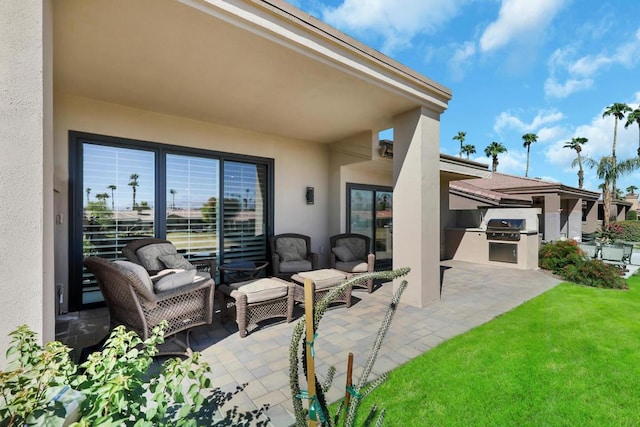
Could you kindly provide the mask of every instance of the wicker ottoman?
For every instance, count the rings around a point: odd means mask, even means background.
[[[322,269],[297,273],[291,277],[297,284],[295,292],[295,300],[299,302],[304,302],[304,283],[305,279],[310,279],[314,286],[314,294],[315,300],[319,300],[336,287],[353,275],[334,269]],[[351,307],[351,296],[352,288],[350,285],[344,292],[337,296],[331,303],[338,302],[345,303],[347,307]]]
[[[235,306],[236,312],[236,320],[241,338],[247,336],[247,330],[257,327],[259,322],[267,319],[285,317],[290,323],[293,315],[295,284],[276,278],[262,278],[254,280],[220,285],[217,290],[221,303],[221,317],[224,318],[227,311]]]

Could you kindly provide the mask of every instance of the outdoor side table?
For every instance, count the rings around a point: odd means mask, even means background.
[[[322,298],[329,292],[342,283],[347,279],[352,277],[352,275],[335,269],[320,269],[294,274],[291,279],[297,284],[295,294],[295,301],[305,303],[304,292],[304,280],[309,278],[314,286],[314,297],[316,301]],[[345,303],[348,309],[351,305],[351,297],[352,287],[350,286],[337,296],[331,303]]]
[[[221,274],[220,281],[226,284],[256,279],[267,266],[269,263],[265,261],[246,261],[240,260],[226,263],[218,267]]]

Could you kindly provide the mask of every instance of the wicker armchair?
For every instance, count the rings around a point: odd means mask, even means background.
[[[375,254],[369,253],[371,239],[366,235],[345,233],[330,237],[330,245],[331,249],[330,258],[330,267],[344,272],[353,274],[373,272],[375,265]],[[370,279],[365,282],[358,282],[353,286],[366,288],[370,294],[373,290],[373,280]]]
[[[138,251],[143,248],[155,245],[159,253],[177,254],[175,247],[170,241],[157,238],[142,238],[131,242],[121,249],[124,256],[130,261],[145,267],[150,275],[154,275],[165,268],[168,268],[159,260],[145,260],[140,257]],[[204,273],[209,273],[209,277],[215,278],[217,262],[211,258],[207,260],[192,260],[186,261],[198,270],[199,274]]]
[[[146,273],[143,268],[127,263],[141,270],[141,272],[128,268],[121,262],[114,262],[98,257],[87,257],[84,262],[85,267],[94,274],[109,309],[111,326],[123,325],[129,329],[134,331],[143,339],[147,339],[153,328],[164,320],[168,321],[164,333],[165,337],[174,336],[180,332],[186,331],[186,342],[168,341],[160,347],[160,354],[170,354],[187,355],[191,354],[189,342],[189,328],[212,323],[214,294],[214,281],[206,278],[163,292],[153,292],[150,277],[143,277]]]
[[[270,246],[272,257],[273,274],[277,277],[289,279],[293,274],[304,271],[316,270],[318,267],[318,254],[311,252],[311,240],[309,236],[292,233],[287,233],[270,237]]]

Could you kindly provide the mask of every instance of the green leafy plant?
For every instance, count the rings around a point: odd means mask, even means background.
[[[546,270],[549,270],[555,273],[560,273],[565,266],[572,264],[576,264],[582,261],[583,257],[582,251],[579,248],[576,241],[572,240],[568,240],[564,241],[555,241],[542,246],[539,252],[539,267]]]
[[[622,270],[620,266],[605,263],[599,260],[583,260],[575,264],[570,264],[565,266],[559,274],[566,280],[583,285],[599,288],[622,289],[629,289],[626,280],[621,276]]]
[[[626,215],[626,220],[635,221],[639,220],[638,219],[638,216],[637,211],[633,210],[629,210]]]
[[[626,281],[622,276],[622,270],[619,266],[605,263],[599,260],[593,260],[588,258],[580,249],[575,241],[571,240],[548,243],[540,248],[539,255],[539,267],[543,269],[550,270],[564,279],[582,285],[600,288],[623,289],[628,289]]]
[[[211,387],[211,371],[209,365],[201,361],[199,352],[184,360],[172,359],[165,361],[158,375],[151,375],[149,369],[157,352],[157,346],[163,342],[164,323],[154,329],[149,339],[143,342],[135,333],[120,326],[113,330],[102,351],[91,354],[86,362],[78,367],[68,358],[69,349],[58,342],[51,342],[42,347],[38,345],[35,334],[24,325],[11,335],[12,341],[6,356],[10,361],[8,370],[0,372],[0,426],[12,426],[37,424],[60,425],[67,415],[63,404],[51,396],[50,390],[61,386],[70,387],[84,397],[79,409],[79,419],[73,426],[113,426],[196,425],[196,416],[207,402],[206,393]]]
[[[640,221],[624,221],[616,223],[621,226],[622,230],[621,234],[619,238],[622,240],[630,242],[640,242]]]
[[[363,399],[371,393],[387,379],[387,375],[383,375],[371,382],[368,379],[387,331],[395,313],[400,297],[407,285],[407,281],[403,281],[395,293],[383,320],[360,378],[350,391],[352,397],[347,408],[344,408],[344,400],[339,406],[335,414],[331,416],[324,394],[330,388],[335,372],[334,366],[329,368],[326,379],[322,385],[316,375],[314,378],[308,378],[306,359],[307,344],[303,340],[306,322],[304,315],[295,326],[289,351],[290,365],[290,384],[297,427],[306,426],[308,417],[319,420],[319,425],[326,426],[337,426],[344,414],[344,427],[350,427],[354,425],[359,407]],[[411,269],[401,268],[392,271],[367,273],[360,275],[348,280],[325,295],[314,307],[314,331],[318,330],[319,323],[332,301],[339,295],[343,293],[348,286],[371,279],[383,279],[389,281],[406,275]],[[315,381],[317,394],[309,404],[310,410],[305,410],[301,399],[307,398],[300,388],[299,377],[300,354],[302,361],[302,369],[308,381]],[[378,415],[376,426],[382,425],[386,413],[382,409]],[[377,409],[370,413],[369,418],[373,418],[376,414]]]
[[[604,243],[610,243],[622,238],[624,232],[624,228],[618,223],[611,223],[596,232],[596,238],[600,241]]]

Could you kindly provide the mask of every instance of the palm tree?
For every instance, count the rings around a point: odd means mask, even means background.
[[[109,194],[105,192],[106,193],[100,193],[95,196],[99,201],[104,201],[110,197]]]
[[[617,129],[618,121],[624,119],[626,113],[631,111],[631,108],[627,104],[623,103],[614,103],[605,109],[603,113],[602,117],[610,116],[614,116],[614,131],[612,147],[612,154],[613,168],[615,169],[617,161],[616,156]],[[616,188],[616,177],[614,174],[612,184],[612,190],[615,194]]]
[[[170,189],[169,191],[172,196],[172,209],[176,210],[175,209],[175,194],[178,192],[174,189]]]
[[[640,168],[640,157],[631,158],[618,163],[614,160],[613,156],[604,156],[598,162],[588,157],[584,159],[585,164],[592,168],[596,168],[596,173],[599,179],[603,179],[602,187],[603,191],[604,217],[604,227],[608,226],[610,222],[610,217],[612,197],[617,192],[613,191],[611,186],[615,178],[639,168]]]
[[[499,154],[507,152],[507,148],[502,144],[498,142],[493,141],[490,145],[486,147],[484,151],[487,157],[492,157],[492,170],[494,173],[497,169],[498,163],[498,156]]]
[[[632,185],[628,187],[627,186],[626,191],[631,195],[635,195],[635,190],[639,187]]]
[[[538,137],[536,134],[532,133],[528,133],[522,136],[523,141],[523,147],[527,148],[527,160],[525,173],[525,177],[528,177],[529,164],[530,152],[530,148],[531,144],[537,142]]]
[[[139,185],[138,181],[139,175],[134,173],[130,175],[130,179],[131,181],[127,184],[132,187],[133,195],[133,200],[132,209],[136,209],[136,200],[135,202],[136,196],[136,189]]]
[[[573,137],[571,141],[565,142],[563,147],[571,149],[576,151],[577,157],[572,163],[572,167],[579,166],[578,176],[578,180],[579,188],[582,189],[584,182],[584,174],[581,155],[582,148],[581,145],[585,144],[589,139],[582,137]]]
[[[112,210],[115,211],[115,207],[114,202],[115,204],[114,192],[117,188],[116,185],[110,184],[107,188],[111,190],[112,206]]]
[[[86,189],[87,201],[87,206],[89,203],[89,198],[91,190],[91,188],[87,187]]]
[[[459,157],[462,158],[463,150],[463,144],[465,140],[466,134],[466,132],[460,131],[459,131],[457,135],[452,138],[454,140],[459,140],[460,142],[460,148]]]
[[[469,158],[470,154],[474,154],[476,153],[476,149],[474,145],[470,144],[466,144],[462,146],[462,152],[466,154],[467,161]]]
[[[636,108],[636,109],[629,113],[627,117],[627,121],[625,125],[625,129],[634,123],[638,123],[639,133],[639,143],[637,151],[638,156],[640,157],[640,108]]]

